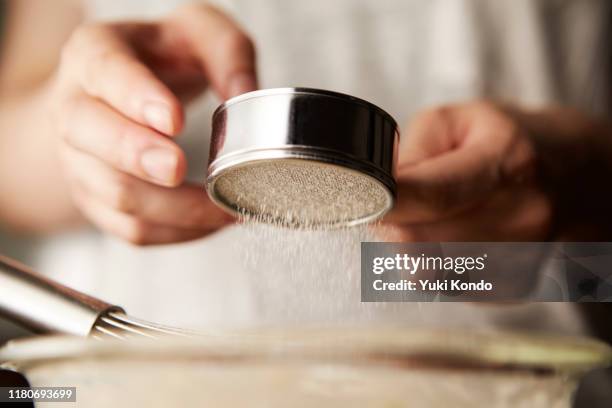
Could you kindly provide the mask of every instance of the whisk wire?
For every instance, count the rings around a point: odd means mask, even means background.
[[[154,339],[164,336],[191,336],[195,334],[188,331],[155,324],[131,317],[123,313],[115,312],[108,312],[100,317],[94,326],[90,335],[92,338],[100,340],[111,338],[125,340],[136,337],[144,337]]]

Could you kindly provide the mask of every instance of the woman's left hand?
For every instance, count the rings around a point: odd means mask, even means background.
[[[550,233],[552,213],[550,200],[537,183],[535,172],[538,157],[529,133],[510,109],[489,102],[476,102],[440,107],[417,115],[403,133],[399,149],[397,170],[398,198],[395,207],[384,219],[385,239],[396,241],[536,241],[548,239]]]

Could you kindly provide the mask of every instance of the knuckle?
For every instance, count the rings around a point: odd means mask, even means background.
[[[246,36],[243,32],[235,29],[228,29],[221,37],[219,41],[220,46],[224,48],[227,52],[232,53],[238,54],[243,53],[247,53],[252,55],[254,52],[254,46],[250,38]]]
[[[498,159],[503,162],[518,163],[522,165],[529,165],[528,161],[532,159],[535,153],[531,144],[526,136],[525,132],[521,125],[510,118],[503,116],[498,116],[493,124],[490,134],[491,138],[495,138],[498,152]]]
[[[441,106],[429,109],[417,114],[408,124],[407,128],[408,138],[412,137],[415,144],[429,147],[435,145],[447,145],[448,150],[453,147],[456,136],[452,131],[452,112],[453,108],[450,106]],[[434,139],[430,138],[432,134],[436,135]]]
[[[78,209],[82,210],[86,208],[85,202],[85,198],[88,194],[85,187],[84,187],[82,182],[71,175],[67,177],[69,192],[70,195],[74,204]]]
[[[466,110],[468,114],[475,115],[484,116],[493,119],[501,119],[506,118],[506,114],[502,108],[499,104],[493,101],[485,99],[479,99],[474,101],[470,102],[466,105]]]
[[[86,190],[85,185],[86,175],[84,178],[83,172],[79,170],[79,166],[76,162],[75,153],[71,147],[64,143],[60,143],[57,149],[57,157],[58,157],[61,170],[67,182],[74,183],[84,191]]]
[[[124,174],[118,174],[116,176],[108,198],[109,200],[109,204],[115,209],[123,213],[130,214],[136,214],[138,206],[136,200],[133,183],[130,177]]]
[[[93,96],[100,96],[101,90],[105,88],[104,84],[108,76],[114,75],[123,68],[126,57],[116,50],[111,48],[105,48],[107,49],[101,50],[91,57],[90,62],[84,70],[83,75],[84,79],[82,85],[84,90]]]
[[[81,25],[74,30],[73,31],[61,49],[60,60],[62,66],[64,63],[71,60],[77,53],[78,49],[80,49],[81,45],[84,41],[84,37],[88,35],[89,26],[85,25]]]
[[[109,158],[110,161],[114,167],[120,170],[128,172],[135,172],[134,163],[135,158],[134,147],[134,137],[132,124],[126,121],[122,122],[116,124],[116,138],[114,146],[109,146],[108,151],[105,152],[104,156]]]
[[[414,121],[421,124],[428,124],[441,122],[447,120],[447,119],[451,112],[451,107],[447,105],[443,105],[428,109],[422,112],[416,116]]]
[[[84,50],[88,49],[99,40],[101,36],[107,34],[107,27],[101,23],[87,23],[79,26],[74,30],[65,44],[62,50],[62,57],[66,57],[70,58],[77,55]]]
[[[67,114],[63,112],[59,111],[50,112],[51,119],[51,123],[57,137],[64,143],[70,140],[71,132],[71,127],[66,119]]]
[[[75,29],[61,51],[60,64],[60,78],[73,77],[81,78],[82,85],[86,92],[90,89],[108,73],[109,68],[115,66],[122,54],[119,50],[118,36],[116,31],[117,27],[111,24],[99,23],[91,23],[82,25]]]
[[[220,10],[206,2],[188,2],[180,6],[171,14],[169,20],[179,24],[183,21],[193,21],[193,19],[200,19],[218,16],[225,16]]]
[[[453,108],[452,106],[448,105],[443,105],[430,109],[428,113],[432,117],[439,118],[443,118],[448,116]]]
[[[63,97],[59,94],[58,98],[58,102],[55,107],[51,108],[48,113],[50,117],[50,123],[57,136],[68,143],[70,141],[73,130],[74,119],[79,118],[79,114],[78,110],[81,105],[72,97]]]
[[[148,231],[147,224],[141,220],[136,218],[132,218],[127,222],[125,223],[125,227],[123,233],[123,238],[127,241],[135,245],[142,246],[146,245],[150,243],[148,237],[149,236]]]
[[[489,100],[481,99],[469,103],[469,107],[473,109],[481,110],[491,112],[499,112],[498,108],[496,104]]]
[[[181,6],[177,8],[176,13],[183,15],[189,15],[206,13],[210,13],[215,11],[214,7],[208,4],[204,3],[190,2]]]

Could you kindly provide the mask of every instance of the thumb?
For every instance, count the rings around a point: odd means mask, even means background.
[[[494,189],[499,180],[498,163],[491,139],[486,143],[477,142],[488,137],[490,130],[486,127],[467,127],[458,108],[449,107],[434,110],[417,116],[410,125],[404,137],[404,144],[400,146],[398,153],[397,180],[398,184],[398,197],[395,207],[385,219],[391,222],[414,223],[429,222],[453,215],[478,201]]]

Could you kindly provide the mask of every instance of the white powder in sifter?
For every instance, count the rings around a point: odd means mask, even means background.
[[[341,166],[323,163],[318,161],[301,159],[276,159],[246,163],[226,170],[217,178],[213,187],[218,197],[227,205],[243,213],[256,216],[260,221],[297,227],[346,225],[356,221],[369,221],[377,218],[392,206],[392,198],[386,187],[372,177],[357,171]]]

